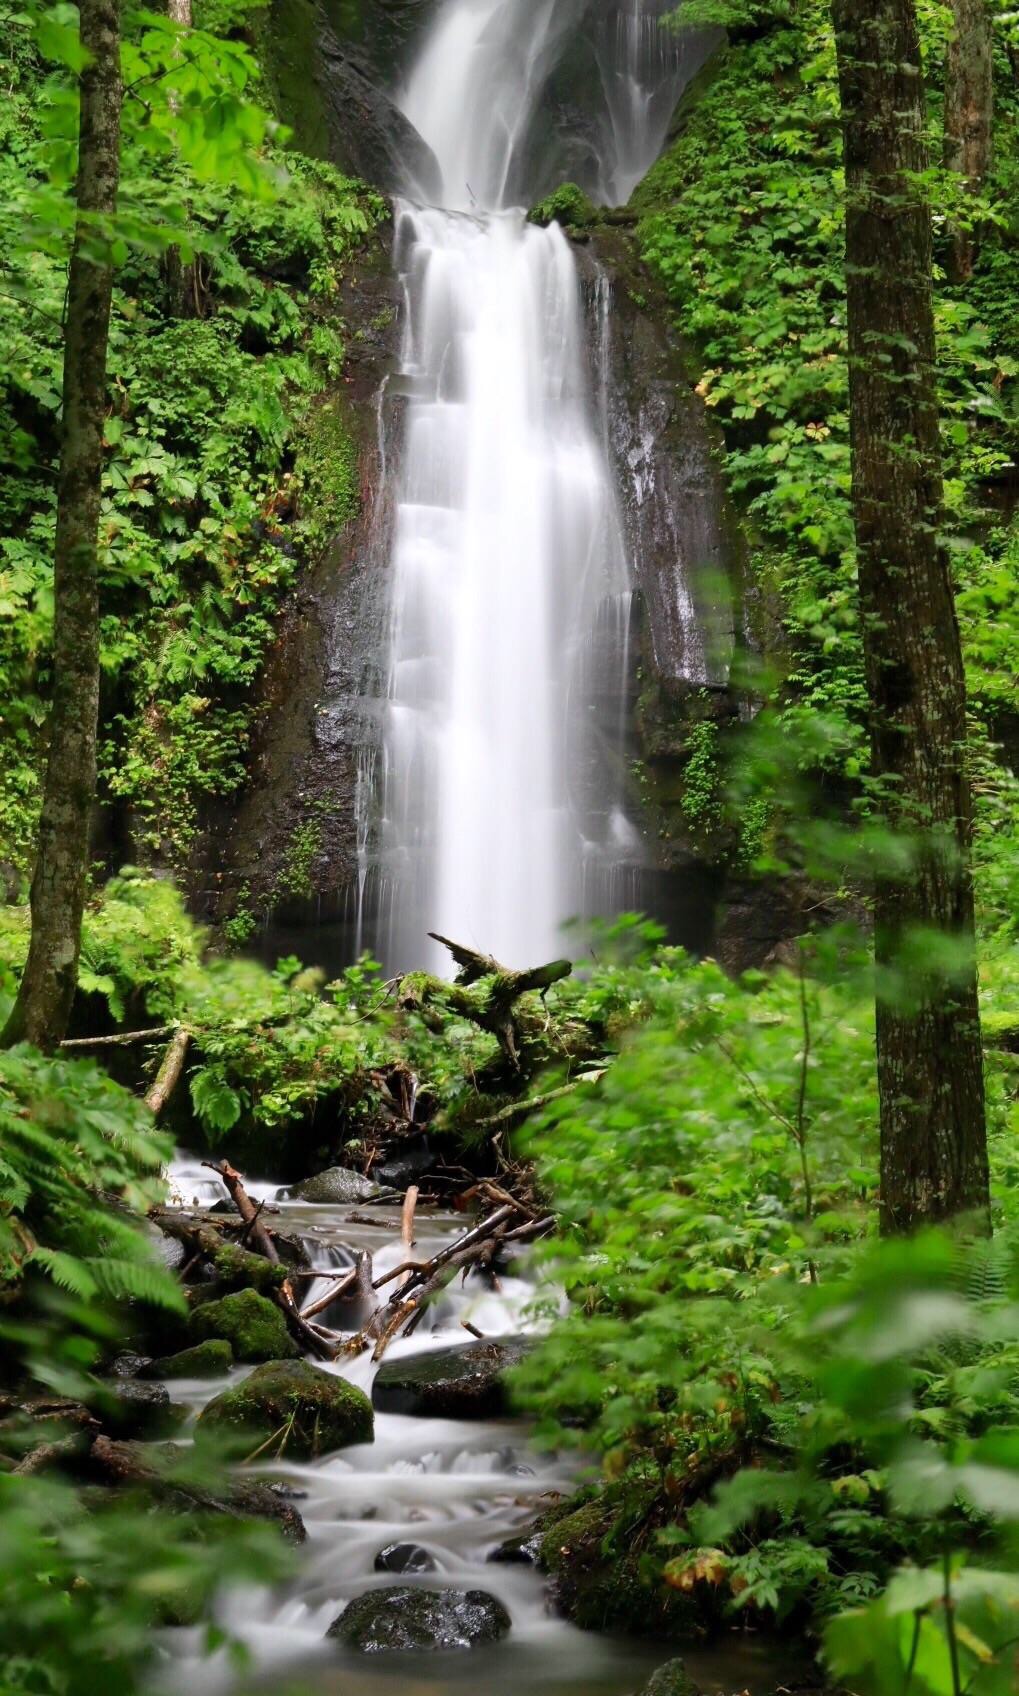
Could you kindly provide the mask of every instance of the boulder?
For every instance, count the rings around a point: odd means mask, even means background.
[[[227,1373],[234,1363],[233,1351],[230,1342],[224,1338],[210,1338],[205,1341],[175,1354],[146,1362],[141,1369],[140,1376],[147,1379],[165,1380],[196,1378],[203,1379],[219,1377]]]
[[[235,1357],[242,1362],[264,1362],[296,1357],[299,1351],[289,1334],[282,1313],[269,1300],[249,1288],[231,1293],[219,1299],[204,1302],[193,1311],[189,1320],[189,1331],[196,1343],[212,1338],[224,1339],[231,1344]]]
[[[496,1598],[484,1591],[392,1587],[367,1593],[351,1602],[330,1627],[327,1635],[365,1654],[373,1653],[465,1649],[499,1640],[510,1630],[511,1620],[505,1608]]]
[[[121,1378],[103,1381],[104,1399],[96,1411],[101,1424],[119,1437],[149,1439],[168,1436],[177,1429],[187,1416],[186,1408],[173,1404],[165,1385]]]
[[[365,1393],[340,1377],[325,1372],[302,1360],[271,1362],[256,1369],[243,1383],[219,1393],[205,1408],[197,1421],[196,1434],[200,1437],[211,1432],[242,1435],[253,1448],[270,1447],[276,1456],[299,1460],[312,1459],[348,1445],[373,1441],[374,1419],[371,1405]]]
[[[243,1478],[216,1479],[215,1483],[193,1475],[182,1464],[182,1452],[173,1445],[152,1446],[128,1441],[116,1441],[100,1436],[92,1446],[91,1462],[106,1484],[130,1486],[145,1493],[162,1510],[173,1513],[198,1512],[240,1518],[259,1518],[275,1523],[286,1540],[297,1545],[306,1541],[306,1531],[300,1514],[278,1487]]]
[[[488,1563],[497,1564],[513,1564],[534,1566],[538,1564],[544,1532],[542,1528],[531,1525],[520,1532],[510,1536],[490,1551],[486,1558]]]
[[[427,1139],[421,1138],[407,1141],[392,1148],[384,1161],[376,1170],[379,1180],[388,1187],[403,1191],[431,1170],[436,1165],[436,1157],[429,1146]]]
[[[689,1673],[683,1660],[678,1658],[669,1661],[655,1670],[640,1692],[638,1696],[700,1696],[699,1686]]]
[[[522,1359],[530,1345],[525,1339],[485,1340],[384,1362],[374,1380],[372,1400],[379,1411],[462,1419],[485,1419],[502,1417],[510,1411],[503,1374]]]
[[[374,1571],[396,1574],[430,1572],[436,1570],[436,1563],[428,1551],[415,1544],[401,1543],[386,1546],[377,1553],[374,1560]]]
[[[333,1204],[359,1203],[379,1196],[382,1192],[379,1184],[350,1169],[337,1165],[303,1181],[290,1189],[288,1198],[312,1203]]]

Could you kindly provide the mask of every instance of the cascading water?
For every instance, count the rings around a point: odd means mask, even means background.
[[[393,550],[389,712],[385,748],[382,844],[386,885],[393,893],[386,958],[394,969],[422,964],[426,931],[436,930],[522,966],[555,952],[564,920],[626,903],[625,873],[640,861],[639,837],[622,807],[622,714],[605,708],[625,698],[630,573],[598,417],[574,254],[557,225],[541,230],[505,202],[519,173],[540,92],[568,32],[585,14],[584,0],[446,0],[398,101],[436,156],[442,180],[442,206],[424,208],[409,196],[397,206],[396,262],[408,300],[404,354],[405,436]],[[601,189],[605,199],[624,197],[655,156],[678,89],[678,53],[642,0],[626,0],[614,17],[604,90],[617,161]],[[424,962],[445,970],[442,951]]]

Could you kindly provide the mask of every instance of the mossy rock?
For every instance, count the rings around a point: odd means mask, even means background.
[[[498,1340],[484,1340],[386,1361],[375,1377],[372,1394],[375,1407],[381,1411],[450,1419],[484,1419],[505,1417],[512,1409],[505,1381],[507,1372],[524,1358],[531,1345],[525,1338]]]
[[[361,1390],[341,1378],[318,1369],[303,1360],[270,1362],[256,1369],[244,1382],[219,1394],[205,1407],[196,1426],[198,1437],[211,1432],[242,1435],[253,1447],[279,1458],[309,1460],[353,1444],[371,1442],[374,1436],[374,1417],[370,1401]]]
[[[634,1634],[652,1633],[686,1639],[703,1637],[713,1624],[698,1601],[659,1582],[649,1581],[641,1567],[647,1543],[639,1534],[647,1516],[639,1506],[600,1496],[564,1516],[556,1509],[555,1519],[544,1533],[540,1548],[540,1564],[553,1576],[555,1601],[562,1612],[582,1629],[619,1631]]]
[[[190,1315],[189,1332],[196,1342],[218,1337],[229,1342],[237,1359],[244,1362],[276,1361],[297,1357],[299,1350],[289,1335],[282,1313],[268,1300],[249,1288],[202,1304]]]
[[[220,1377],[227,1373],[235,1362],[231,1342],[223,1338],[210,1338],[203,1342],[172,1355],[156,1359],[146,1364],[140,1375],[144,1378],[162,1380]]]
[[[574,229],[589,228],[601,221],[602,213],[577,184],[566,181],[533,207],[528,214],[529,221],[544,227],[556,222],[565,227]]]
[[[684,1662],[680,1659],[673,1659],[656,1669],[642,1689],[638,1696],[700,1696],[700,1688],[689,1673]]]

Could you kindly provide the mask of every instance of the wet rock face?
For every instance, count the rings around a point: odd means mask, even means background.
[[[382,1192],[378,1184],[356,1172],[342,1167],[332,1167],[293,1187],[288,1193],[289,1198],[316,1204],[338,1204],[357,1203],[379,1196]]]
[[[438,199],[441,183],[440,169],[431,149],[377,81],[363,57],[341,41],[326,27],[320,33],[321,66],[318,73],[324,98],[331,159],[345,172],[362,178],[387,193],[398,193],[412,183],[428,198]]]
[[[504,1374],[522,1359],[530,1346],[525,1338],[499,1341],[486,1340],[397,1360],[384,1361],[374,1381],[372,1396],[374,1406],[379,1411],[457,1419],[486,1419],[504,1417],[510,1410]]]
[[[242,1435],[255,1448],[277,1442],[278,1451],[290,1459],[307,1460],[353,1444],[373,1441],[374,1419],[371,1403],[361,1390],[344,1380],[299,1361],[274,1361],[257,1369],[241,1384],[222,1393],[211,1401],[200,1415],[196,1429],[199,1436],[211,1432]]]
[[[509,1632],[512,1623],[506,1610],[496,1598],[483,1591],[438,1590],[395,1587],[373,1591],[353,1601],[333,1623],[326,1635],[364,1654],[395,1652],[466,1649],[499,1640]]]

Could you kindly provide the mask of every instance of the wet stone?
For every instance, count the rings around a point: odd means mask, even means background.
[[[431,1572],[436,1570],[436,1564],[429,1552],[420,1546],[408,1543],[390,1544],[378,1552],[374,1560],[374,1571],[398,1574]]]
[[[326,1170],[292,1187],[287,1194],[290,1200],[300,1200],[315,1204],[344,1204],[360,1202],[379,1196],[382,1192],[377,1183],[352,1170],[338,1166]]]
[[[530,1346],[526,1338],[482,1341],[383,1362],[373,1383],[372,1400],[378,1411],[444,1418],[483,1419],[503,1417],[511,1410],[504,1380],[506,1371],[523,1359]]]
[[[187,1416],[186,1408],[173,1404],[165,1386],[160,1383],[148,1383],[129,1378],[106,1380],[103,1386],[110,1399],[97,1409],[101,1425],[120,1436],[127,1438],[150,1439],[168,1436],[177,1429]]]
[[[481,1590],[431,1589],[394,1587],[371,1592],[354,1600],[332,1624],[327,1635],[364,1654],[396,1652],[468,1649],[480,1644],[496,1642],[510,1631],[511,1621],[505,1607],[493,1596]]]

